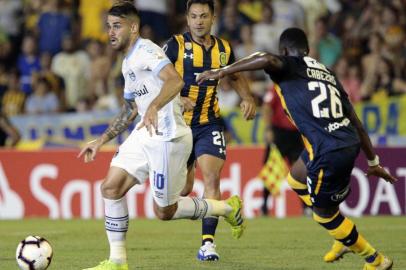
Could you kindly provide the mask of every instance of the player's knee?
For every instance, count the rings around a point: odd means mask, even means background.
[[[172,219],[173,216],[174,215],[164,211],[157,211],[156,214],[157,218],[163,221],[167,221]]]
[[[213,183],[214,184],[219,183],[220,177],[220,171],[211,171],[207,172],[204,172],[203,175],[205,181],[209,183]]]
[[[173,205],[165,207],[160,207],[155,204],[154,210],[157,218],[164,221],[167,221],[172,219],[175,213],[177,208]]]
[[[192,179],[191,181],[188,179],[182,191],[181,190],[180,196],[184,197],[189,195],[192,192],[193,188],[194,182]]]
[[[121,193],[121,188],[116,185],[109,183],[111,182],[105,181],[104,181],[101,186],[101,191],[102,195],[104,198],[113,199],[118,199],[124,196]]]
[[[338,206],[326,207],[317,207],[313,206],[313,213],[314,213],[313,217],[316,221],[320,218],[327,219],[331,218],[335,215],[336,215],[339,210]]]
[[[220,172],[210,172],[205,174],[204,175],[204,183],[205,193],[206,195],[210,195],[211,197],[215,196],[219,193],[220,189]]]
[[[182,191],[181,190],[180,196],[184,197],[189,195],[192,192],[193,188],[193,183],[192,185],[186,184]]]

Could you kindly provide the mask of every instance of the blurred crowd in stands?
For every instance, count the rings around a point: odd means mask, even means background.
[[[7,117],[22,114],[46,114],[62,112],[78,112],[116,109],[120,106],[123,84],[121,73],[121,64],[123,56],[110,49],[105,28],[106,13],[115,0],[0,0],[0,108]],[[323,63],[337,74],[353,103],[370,99],[377,95],[397,96],[406,92],[406,0],[218,0],[216,4],[216,21],[213,34],[231,41],[237,59],[258,51],[277,53],[278,37],[286,27],[302,27],[308,34],[311,47],[310,55]],[[134,0],[135,5],[140,12],[142,25],[141,35],[162,45],[171,35],[187,31],[185,12],[187,0]],[[259,105],[262,105],[263,96],[273,85],[262,71],[246,73]],[[218,94],[222,108],[232,108],[239,104],[238,96],[228,85],[222,84]]]

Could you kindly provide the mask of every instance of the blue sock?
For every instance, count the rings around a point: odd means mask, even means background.
[[[202,245],[203,245],[208,241],[213,243],[214,241],[215,232],[218,224],[218,217],[207,217],[202,220]]]

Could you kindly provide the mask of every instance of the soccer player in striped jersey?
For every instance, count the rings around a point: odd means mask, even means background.
[[[204,185],[204,198],[213,199],[220,199],[221,195],[220,188],[220,174],[226,158],[226,143],[224,135],[224,125],[220,115],[220,110],[216,93],[219,80],[208,81],[200,85],[196,84],[196,76],[203,71],[224,66],[234,62],[234,55],[229,42],[223,39],[210,35],[211,29],[214,22],[214,0],[188,0],[187,5],[187,23],[190,30],[183,34],[174,35],[163,47],[167,55],[183,79],[185,84],[181,91],[181,97],[184,107],[184,117],[187,124],[191,127],[193,135],[193,150],[188,162],[188,181],[182,195],[188,195],[193,189],[195,164],[196,160],[202,172]],[[217,261],[219,256],[215,249],[214,239],[218,221],[218,217],[209,217],[202,220],[202,244],[197,255],[198,259],[204,261]],[[246,80],[241,74],[224,77],[238,93],[242,100],[240,105],[245,119],[254,119],[256,107]]]
[[[339,210],[339,205],[348,195],[350,191],[350,177],[355,161],[361,147],[368,160],[369,167],[366,175],[375,175],[391,183],[397,180],[379,165],[379,158],[375,153],[369,138],[349,101],[348,97],[341,84],[333,73],[322,64],[307,56],[309,49],[307,38],[304,32],[297,28],[290,28],[281,33],[279,45],[280,56],[267,53],[257,53],[242,59],[232,65],[200,74],[197,82],[201,83],[209,79],[218,79],[235,72],[250,70],[264,69],[277,86],[277,91],[288,116],[301,133],[306,151],[300,158],[306,166],[307,172],[306,183],[297,183],[292,187],[299,191],[306,184],[312,207],[314,220],[324,227],[335,240],[335,245],[339,247],[345,247],[362,257],[365,261],[363,270],[387,270],[392,268],[393,261],[376,250],[358,231],[354,223],[348,218],[343,216]]]

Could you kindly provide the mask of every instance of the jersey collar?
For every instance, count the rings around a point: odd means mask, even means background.
[[[126,56],[125,58],[128,59],[130,57],[137,47],[137,46],[141,40],[141,37],[138,37],[133,46],[129,52]]]
[[[187,32],[187,36],[189,37],[190,41],[191,41],[206,50],[204,45],[199,43],[193,39],[193,38],[190,32]],[[212,39],[212,43],[211,45],[207,50],[207,51],[212,49],[216,44],[217,41],[216,40],[213,35],[210,35],[211,41]]]

